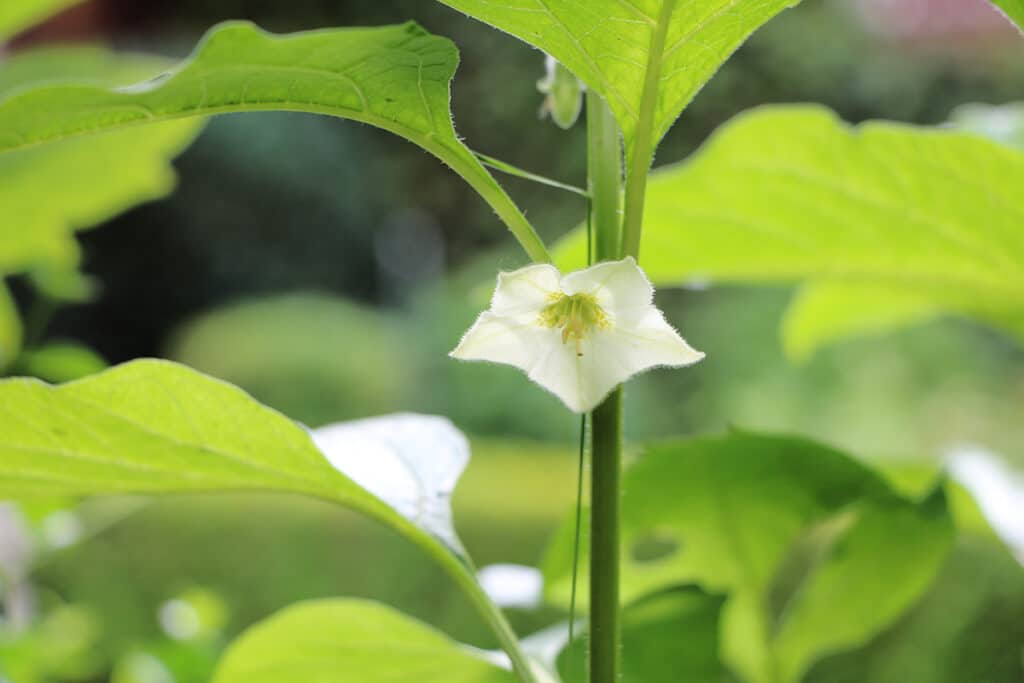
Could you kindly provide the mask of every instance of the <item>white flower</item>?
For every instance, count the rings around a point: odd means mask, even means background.
[[[686,366],[701,360],[705,355],[691,348],[668,323],[653,302],[653,287],[632,257],[619,261],[602,263],[562,276],[553,265],[531,265],[509,273],[500,273],[490,309],[481,314],[450,356],[465,360],[481,360],[512,365],[525,371],[532,380],[556,395],[575,413],[590,412],[611,390],[631,376],[655,366]]]

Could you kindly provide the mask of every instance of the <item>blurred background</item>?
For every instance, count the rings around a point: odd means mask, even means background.
[[[81,235],[84,269],[98,287],[91,302],[54,308],[17,277],[9,283],[29,325],[30,343],[80,342],[109,364],[144,356],[168,357],[242,386],[262,401],[311,426],[399,410],[447,414],[474,441],[474,461],[456,496],[457,526],[478,563],[536,564],[550,535],[573,501],[577,420],[511,368],[456,364],[445,355],[486,302],[495,271],[524,263],[510,236],[469,187],[417,148],[384,132],[350,122],[298,114],[258,114],[213,119],[196,143],[175,162],[180,185],[171,198],[139,207]],[[383,598],[475,645],[494,646],[470,609],[425,557],[399,539],[347,513],[316,503],[276,498],[220,497],[153,501],[99,501],[71,511],[59,504],[0,514],[0,561],[33,566],[33,590],[23,608],[33,626],[0,647],[0,661],[20,659],[34,681],[205,682],[221,646],[247,625],[298,599],[343,594]],[[777,329],[790,289],[732,287],[659,292],[659,305],[708,360],[685,372],[653,372],[630,383],[627,422],[631,440],[723,430],[730,425],[810,436],[876,461],[941,463],[963,452],[983,453],[1006,466],[1004,485],[1024,468],[1024,353],[1011,339],[970,323],[948,319],[889,336],[845,342],[795,366],[782,356]],[[680,161],[722,122],[750,107],[775,102],[821,102],[852,122],[875,118],[938,124],[963,102],[1003,103],[1024,97],[1024,46],[1018,33],[983,0],[806,0],[759,31],[705,88],[662,144],[657,164]],[[9,53],[57,43],[100,42],[125,50],[184,57],[210,24],[242,17],[273,31],[416,21],[458,43],[463,55],[452,93],[456,126],[471,148],[565,182],[584,185],[584,127],[564,131],[538,116],[544,55],[438,4],[419,0],[90,0],[15,39]],[[584,218],[585,206],[579,197],[512,179],[501,179],[545,237],[553,241]],[[522,633],[547,624],[559,614],[525,609],[512,614]],[[65,370],[38,365],[35,373],[53,380]]]

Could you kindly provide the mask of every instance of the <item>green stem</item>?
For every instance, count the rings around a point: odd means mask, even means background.
[[[626,181],[623,227],[623,253],[638,258],[639,252],[648,173],[652,164],[655,141],[655,118],[665,45],[671,17],[678,0],[664,0],[652,35],[637,124],[629,157],[629,166]]]
[[[522,649],[519,639],[501,610],[489,597],[477,579],[477,572],[470,558],[463,553],[459,555],[433,537],[425,533],[409,520],[402,518],[396,520],[390,512],[383,516],[370,510],[366,512],[414,542],[438,563],[469,599],[479,615],[495,635],[502,650],[508,655],[514,671],[521,683],[539,683],[530,664],[530,660]]]
[[[539,263],[549,263],[551,258],[546,246],[534,228],[510,197],[473,155],[468,149],[465,156],[443,145],[429,142],[422,142],[423,147],[446,163],[470,184],[492,208],[524,249],[532,261]],[[466,163],[467,157],[472,163]]]
[[[622,189],[621,148],[619,129],[611,111],[601,97],[592,91],[587,93],[588,184],[592,203],[591,224],[595,239],[595,261],[620,259],[621,250],[621,229],[619,209],[619,200]]]
[[[620,668],[620,633],[619,576],[620,552],[619,533],[622,453],[622,388],[618,387],[593,411],[591,518],[590,619],[590,657],[589,666],[591,683],[618,683]]]
[[[620,386],[592,414],[592,455],[589,678],[591,683],[618,683],[620,668],[619,541],[620,478],[622,439],[622,392]],[[592,91],[587,96],[588,156],[588,178],[592,204],[591,217],[597,261],[621,258],[622,236],[619,209],[622,180],[621,148],[619,130],[607,104]]]
[[[476,578],[476,572],[470,567],[468,571],[463,571],[459,577],[452,573],[480,614],[497,638],[500,646],[509,657],[515,673],[522,683],[538,683],[527,656],[523,651],[518,637],[500,609],[485,592]]]
[[[545,245],[532,226],[519,209],[497,184],[478,183],[469,178],[471,184],[492,207],[503,221],[526,252],[532,261],[539,263],[548,263],[552,260]]]

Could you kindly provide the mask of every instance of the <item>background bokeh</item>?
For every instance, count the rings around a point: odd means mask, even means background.
[[[176,163],[180,186],[171,198],[135,209],[81,236],[85,270],[100,286],[94,301],[57,310],[31,341],[73,340],[91,346],[110,364],[148,355],[172,358],[244,387],[260,400],[309,425],[406,410],[448,415],[474,439],[474,461],[456,497],[457,525],[478,563],[536,563],[553,529],[573,501],[576,419],[512,369],[457,364],[445,355],[486,301],[494,271],[524,262],[499,222],[466,185],[419,149],[374,128],[296,113],[218,117]],[[35,576],[42,648],[49,628],[67,635],[69,655],[53,679],[150,683],[204,681],[221,645],[245,626],[298,599],[341,594],[379,597],[480,646],[493,646],[465,603],[417,550],[375,526],[321,504],[277,498],[215,498],[93,502],[75,513],[34,511],[42,553]],[[731,287],[658,293],[667,315],[708,359],[690,371],[649,373],[630,384],[627,429],[632,440],[723,430],[730,425],[808,435],[871,459],[942,462],[954,450],[976,444],[1024,468],[1024,352],[1005,336],[963,321],[945,320],[880,338],[855,340],[823,351],[801,366],[784,360],[776,332],[789,289]],[[940,124],[959,103],[1006,103],[1024,95],[1024,63],[1020,36],[982,0],[807,0],[757,32],[698,97],[659,150],[658,164],[679,161],[733,114],[764,103],[813,101],[826,104],[852,122],[873,118]],[[456,41],[464,56],[453,87],[456,128],[472,148],[567,183],[584,184],[583,127],[565,131],[538,117],[543,55],[437,4],[420,0],[188,0],[166,1],[94,0],[17,39],[12,50],[59,42],[101,41],[125,49],[183,56],[211,23],[245,17],[272,31],[399,22],[411,18]],[[503,181],[546,238],[555,239],[584,217],[584,203],[574,195],[503,177]],[[543,626],[559,614],[523,611],[512,616],[522,632]],[[36,304],[25,283],[12,283],[27,316]]]

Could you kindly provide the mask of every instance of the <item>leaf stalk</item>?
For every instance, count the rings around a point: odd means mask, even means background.
[[[653,159],[654,148],[658,141],[655,137],[655,119],[666,40],[672,15],[678,0],[663,0],[657,23],[653,30],[637,123],[629,155],[624,204],[623,233],[623,255],[628,255],[638,259],[648,175]]]

